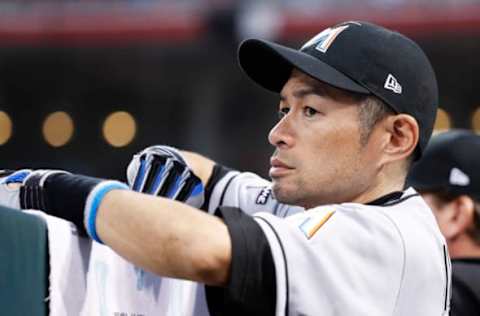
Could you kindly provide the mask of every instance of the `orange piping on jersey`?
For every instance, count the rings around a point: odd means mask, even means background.
[[[330,211],[309,231],[308,235],[308,239],[310,239],[330,218],[335,212],[336,211]]]

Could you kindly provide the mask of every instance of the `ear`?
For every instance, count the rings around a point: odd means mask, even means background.
[[[395,161],[404,159],[411,155],[415,149],[419,138],[419,127],[417,122],[411,115],[405,114],[399,114],[393,115],[387,117],[384,122],[386,130],[389,136],[384,148],[384,153],[387,154],[387,160],[391,161]]]
[[[448,228],[446,229],[445,236],[449,239],[453,239],[456,237],[467,233],[468,230],[473,224],[475,207],[474,202],[471,198],[465,195],[463,195],[456,198],[450,202],[448,206],[451,211],[448,222]]]

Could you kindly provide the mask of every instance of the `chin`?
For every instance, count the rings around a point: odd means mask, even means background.
[[[272,187],[273,193],[278,202],[291,205],[302,206],[305,204],[301,197],[299,196],[298,191],[298,190],[291,188],[289,189],[288,187],[279,185],[278,183],[274,183]]]

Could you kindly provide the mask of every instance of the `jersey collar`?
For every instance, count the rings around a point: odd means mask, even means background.
[[[402,191],[394,191],[378,198],[370,202],[369,202],[365,204],[368,205],[381,206],[394,201],[398,200],[402,197],[404,192]]]

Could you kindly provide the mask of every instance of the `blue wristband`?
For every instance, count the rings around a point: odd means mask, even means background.
[[[88,235],[94,240],[98,242],[103,244],[103,243],[97,234],[96,227],[96,218],[99,206],[101,202],[107,193],[113,190],[122,189],[127,190],[129,189],[127,185],[121,182],[117,181],[103,181],[94,187],[94,188],[89,194],[86,201],[84,212],[84,224]]]

